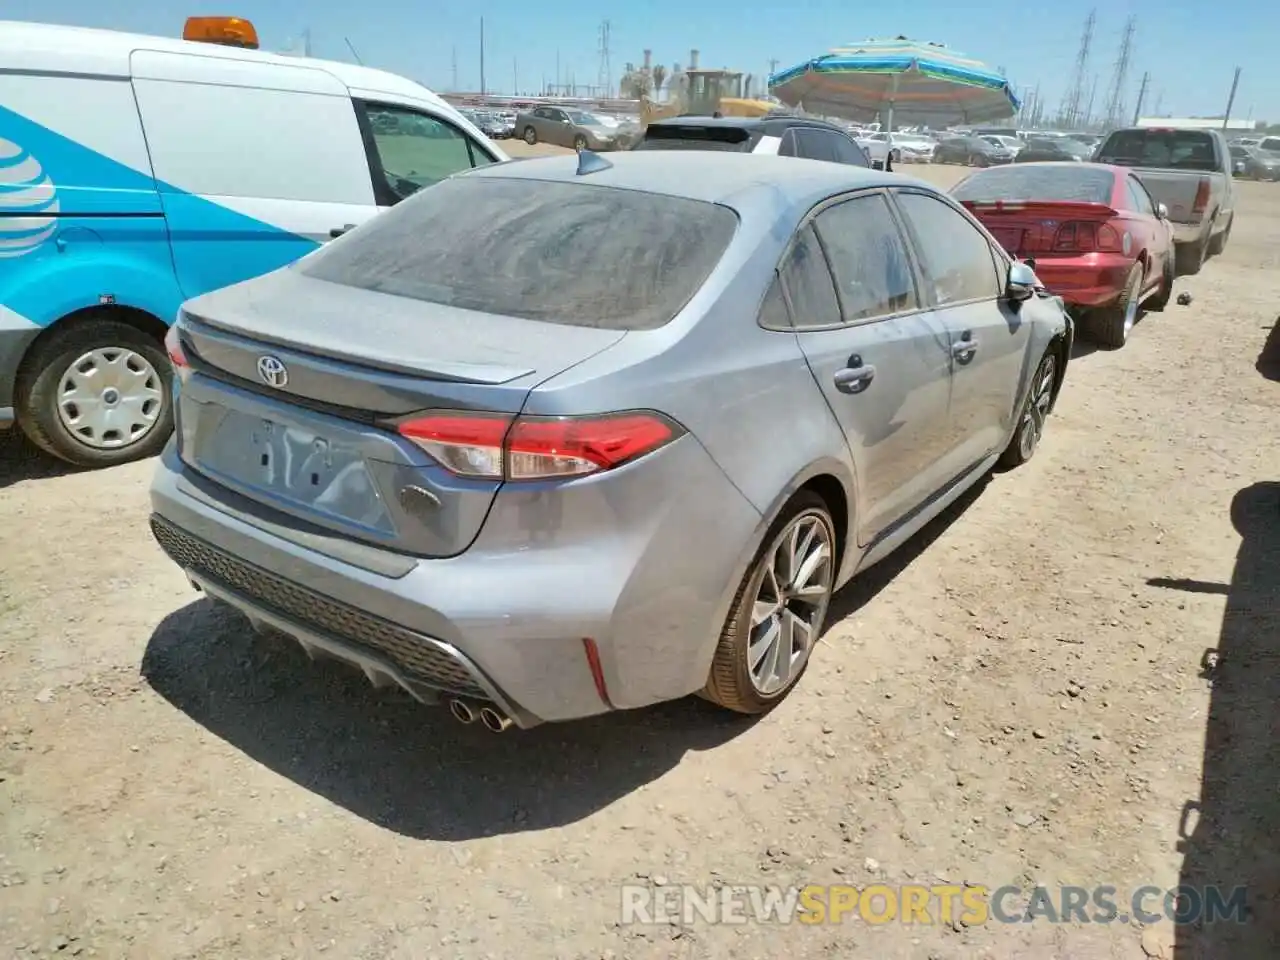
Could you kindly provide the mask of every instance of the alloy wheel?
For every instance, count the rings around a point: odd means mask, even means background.
[[[834,554],[831,530],[824,516],[816,511],[805,511],[791,521],[777,537],[762,561],[763,567],[751,612],[747,657],[747,671],[753,686],[760,695],[769,696],[785,690],[804,668],[822,626],[834,581]]]
[[[1056,376],[1056,359],[1050,353],[1044,359],[1037,372],[1037,377],[1019,429],[1019,442],[1020,452],[1023,460],[1029,460],[1036,450],[1043,435],[1045,424],[1052,401],[1053,389]]]

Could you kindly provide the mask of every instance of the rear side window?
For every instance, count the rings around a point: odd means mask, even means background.
[[[837,160],[831,138],[826,131],[810,128],[801,127],[794,130],[798,145],[798,155],[805,158],[833,162]]]
[[[1096,160],[1101,163],[1206,171],[1217,170],[1217,158],[1214,139],[1209,133],[1197,130],[1150,130],[1119,130],[1110,135],[1098,152]]]
[[[952,190],[952,196],[959,201],[977,203],[1008,202],[1022,200],[1088,202],[1093,203],[1110,203],[1114,184],[1114,176],[1109,170],[1086,167],[1082,168],[1071,163],[1058,166],[1015,166],[988,169],[970,176]]]
[[[668,323],[701,287],[730,244],[739,221],[729,208],[706,202],[579,183],[484,177],[456,177],[424,190],[374,219],[351,237],[321,249],[294,267],[307,275],[335,283],[458,308],[557,323],[620,330],[654,329]]]
[[[837,161],[845,164],[867,168],[869,164],[867,157],[863,150],[849,138],[836,134],[832,134],[833,145],[836,152]]]
[[[840,324],[842,319],[831,273],[820,245],[812,228],[806,226],[797,236],[781,272],[791,307],[791,316],[795,327],[820,327]]]
[[[750,148],[750,133],[742,128],[715,126],[675,125],[651,125],[647,129],[644,137],[632,148],[637,150],[682,149],[745,152]]]

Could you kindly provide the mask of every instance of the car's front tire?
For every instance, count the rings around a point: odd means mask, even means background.
[[[821,633],[835,581],[837,549],[834,524],[827,504],[815,492],[803,491],[794,498],[770,528],[760,550],[738,590],[717,647],[703,696],[728,710],[749,715],[763,714],[775,706],[798,684]]]
[[[538,141],[538,137],[536,129],[530,125],[525,128],[523,132],[523,140],[530,146],[535,145]]]
[[[1033,457],[1040,443],[1049,411],[1052,406],[1060,370],[1055,350],[1052,346],[1046,353],[1036,371],[1012,439],[1000,458],[999,467],[1011,469],[1027,462]]]

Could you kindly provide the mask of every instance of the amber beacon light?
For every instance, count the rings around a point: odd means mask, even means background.
[[[236,17],[210,16],[188,17],[184,26],[183,40],[213,43],[258,50],[259,44],[256,29],[250,21]]]

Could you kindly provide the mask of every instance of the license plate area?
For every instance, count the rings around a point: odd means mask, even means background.
[[[196,454],[196,465],[203,473],[254,498],[270,502],[296,513],[313,514],[387,535],[396,532],[369,463],[355,443],[323,435],[312,430],[225,408],[214,430],[205,431]]]

